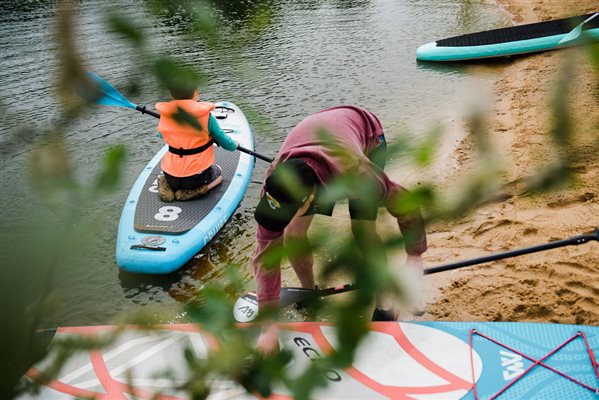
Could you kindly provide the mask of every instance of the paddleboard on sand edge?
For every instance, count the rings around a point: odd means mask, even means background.
[[[551,50],[599,41],[599,17],[595,17],[583,25],[579,35],[574,35],[574,39],[563,41],[573,28],[587,19],[594,16],[594,13],[585,15],[491,30],[452,37],[428,43],[419,47],[416,52],[416,59],[424,61],[459,61],[507,56]]]

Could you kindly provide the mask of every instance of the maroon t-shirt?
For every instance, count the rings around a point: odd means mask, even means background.
[[[267,178],[278,163],[290,159],[301,159],[313,168],[325,190],[330,179],[351,171],[375,181],[383,199],[407,190],[393,181],[366,156],[382,143],[380,137],[383,133],[382,125],[374,114],[364,109],[354,106],[337,106],[310,115],[293,128],[283,143],[279,153],[266,173]],[[272,266],[267,271],[262,261],[262,255],[271,247],[278,244],[282,238],[283,232],[274,232],[258,225],[256,234],[257,246],[253,259],[253,268],[257,284],[258,301],[273,301],[279,298],[281,284],[279,266]],[[394,215],[403,234],[410,232],[411,237],[417,236],[416,240],[410,241],[406,247],[407,254],[422,254],[428,247],[420,213],[408,215]]]

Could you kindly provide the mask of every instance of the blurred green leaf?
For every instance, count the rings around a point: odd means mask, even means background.
[[[204,77],[192,68],[174,60],[172,57],[163,56],[154,61],[154,69],[161,84],[166,88],[175,86],[186,87],[198,87],[204,82]]]
[[[118,12],[116,11],[112,11],[107,15],[107,19],[108,25],[113,31],[119,34],[130,41],[135,47],[140,48],[144,45],[145,40],[142,29],[138,26],[129,18],[127,18]]]
[[[558,147],[563,148],[571,143],[572,135],[571,129],[572,123],[571,117],[569,96],[573,82],[577,79],[575,78],[573,61],[569,60],[563,65],[556,82],[552,101],[553,125],[551,132],[552,137]]]
[[[179,125],[184,126],[190,126],[196,130],[199,134],[202,130],[202,126],[197,118],[196,118],[181,107],[177,107],[177,110],[175,114],[173,114],[173,118]]]
[[[431,164],[433,160],[440,143],[442,136],[442,131],[441,127],[437,127],[429,132],[413,152],[412,156],[417,166],[421,167],[425,167]]]
[[[187,312],[194,322],[201,324],[208,332],[218,335],[231,330],[234,320],[232,311],[233,305],[229,298],[222,289],[213,285],[208,285],[202,291],[201,298],[198,305],[194,307],[187,307]]]
[[[117,145],[106,152],[102,171],[99,173],[95,187],[96,190],[106,191],[109,190],[114,190],[120,181],[123,163],[126,156],[126,148],[122,145]]]

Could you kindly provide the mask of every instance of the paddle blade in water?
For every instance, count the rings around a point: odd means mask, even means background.
[[[79,93],[82,98],[91,102],[102,105],[109,106],[125,107],[129,108],[136,109],[136,105],[132,103],[106,81],[97,75],[91,72],[87,72],[88,75],[96,85],[98,91],[94,93],[90,92]]]
[[[237,322],[249,322],[253,320],[257,317],[258,313],[258,303],[257,298],[255,293],[247,293],[236,301],[234,305],[234,317]]]

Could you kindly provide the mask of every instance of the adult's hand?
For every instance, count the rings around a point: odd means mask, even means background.
[[[261,332],[256,345],[256,350],[266,356],[271,355],[279,351],[279,343],[278,336],[279,330],[277,325],[274,321],[272,322],[265,322],[262,327]]]
[[[403,275],[400,287],[404,290],[404,299],[413,314],[421,312],[425,305],[427,294],[423,273],[423,268],[422,257],[419,255],[408,255],[405,264],[402,269]]]
[[[422,275],[423,269],[422,259],[421,255],[409,255],[408,253],[405,265],[406,268],[412,268],[414,272],[418,272],[418,275]]]

